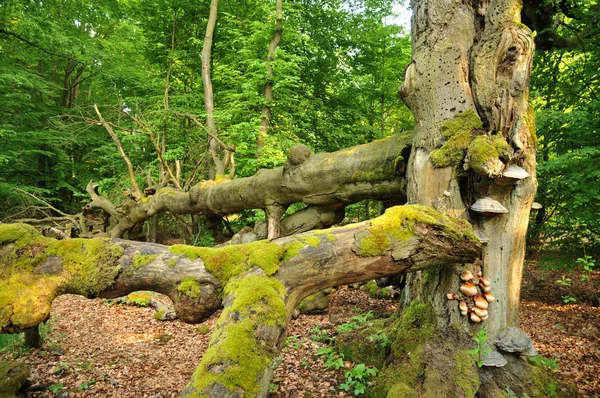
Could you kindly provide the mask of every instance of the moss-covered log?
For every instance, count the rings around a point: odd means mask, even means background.
[[[174,302],[179,319],[188,322],[199,322],[224,304],[224,309],[210,342],[210,346],[183,395],[234,396],[265,396],[274,360],[283,343],[286,327],[296,306],[304,297],[328,287],[418,270],[439,264],[471,261],[479,255],[480,246],[468,223],[446,216],[428,207],[413,205],[389,208],[383,216],[371,221],[283,238],[212,249],[179,245],[167,246],[114,239],[76,239],[61,241],[43,237],[32,227],[22,224],[0,224],[0,331],[13,332],[37,325],[48,316],[52,300],[59,294],[72,293],[93,297],[117,297],[136,290],[151,290],[167,294]]]
[[[364,199],[393,200],[397,203],[403,203],[403,178],[410,146],[411,133],[386,138],[332,153],[313,154],[304,144],[290,148],[285,166],[268,170],[260,170],[253,176],[231,180],[219,175],[216,180],[202,181],[186,192],[167,187],[159,189],[150,196],[129,200],[118,208],[100,194],[93,183],[87,188],[92,200],[88,206],[102,208],[118,222],[109,232],[110,237],[121,237],[135,226],[158,213],[167,211],[177,214],[231,214],[247,209],[263,209],[274,203],[283,206],[300,202],[314,206],[337,206],[357,202]]]

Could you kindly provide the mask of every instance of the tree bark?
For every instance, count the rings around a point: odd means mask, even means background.
[[[69,293],[93,297],[119,297],[137,290],[150,290],[166,294],[172,299],[179,319],[190,323],[201,322],[224,304],[225,308],[219,319],[207,351],[182,396],[266,396],[274,361],[285,340],[285,331],[294,310],[302,298],[328,287],[367,280],[453,262],[473,261],[479,253],[480,245],[469,224],[423,206],[399,206],[387,210],[385,215],[373,220],[320,232],[312,232],[292,237],[213,249],[178,245],[170,247],[155,244],[111,239],[75,239],[60,241],[43,237],[32,227],[22,224],[0,224],[0,331],[12,333],[36,326],[48,316],[52,300],[59,294]]]
[[[257,142],[257,156],[260,160],[265,143],[266,138],[268,135],[268,129],[271,117],[271,109],[270,104],[273,98],[273,68],[272,63],[275,59],[275,52],[282,37],[283,27],[283,0],[276,0],[276,16],[275,31],[269,44],[266,67],[266,80],[264,90],[264,102],[261,113],[261,120],[259,128],[259,132]]]
[[[536,191],[535,170],[536,148],[533,117],[528,107],[529,74],[534,47],[531,32],[519,22],[520,1],[513,0],[467,3],[456,1],[425,0],[412,2],[413,12],[412,30],[413,60],[406,69],[404,82],[398,93],[413,112],[415,119],[415,132],[407,176],[407,190],[409,202],[430,206],[446,214],[470,220],[476,229],[490,241],[482,249],[481,258],[476,264],[455,264],[408,276],[401,300],[402,311],[409,312],[415,303],[424,303],[431,308],[437,331],[452,340],[455,353],[469,346],[471,339],[467,336],[484,327],[490,343],[509,326],[518,326],[518,310],[525,243],[530,207]],[[456,301],[446,299],[446,293],[458,292],[462,282],[460,276],[464,270],[482,274],[491,284],[496,301],[488,305],[489,318],[479,323],[469,321],[470,316],[462,316]],[[475,201],[484,197],[494,198],[508,209],[508,213],[493,217],[469,209]],[[448,381],[459,380],[458,375],[446,371],[431,351],[426,348],[424,387],[436,372],[445,372]],[[501,185],[495,181],[509,165],[519,165],[531,175],[517,184]],[[482,396],[496,396],[498,387],[490,382],[480,386],[478,381],[471,387]],[[509,387],[522,393],[530,393],[523,385],[515,382]],[[456,383],[444,394],[455,394],[465,390]],[[439,344],[428,342],[429,347],[441,348]],[[470,313],[474,302],[468,300]],[[529,372],[517,378],[528,378]]]
[[[341,206],[369,198],[381,200],[393,200],[397,203],[403,203],[403,176],[406,161],[405,156],[409,149],[410,135],[392,137],[332,153],[312,154],[306,146],[298,145],[289,151],[286,166],[269,170],[261,170],[252,177],[230,180],[204,181],[192,187],[188,193],[170,188],[160,188],[153,194],[138,201],[130,200],[118,207],[99,194],[91,183],[87,189],[93,199],[88,206],[102,208],[117,220],[116,225],[108,232],[111,237],[121,237],[134,226],[161,212],[168,211],[177,214],[194,214],[223,215],[239,212],[245,209],[265,209],[271,202],[284,206],[299,202],[314,206]]]
[[[211,56],[214,31],[216,24],[218,8],[218,0],[211,0],[209,14],[201,56],[202,68],[202,77],[204,92],[204,100],[206,115],[206,128],[210,131],[209,150],[212,155],[213,163],[209,169],[209,179],[215,179],[216,175],[224,175],[224,170],[223,164],[218,155],[220,148],[216,140],[211,137],[217,134],[216,124],[214,118],[214,101],[211,76]]]

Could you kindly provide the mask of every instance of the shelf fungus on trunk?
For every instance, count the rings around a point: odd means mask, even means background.
[[[489,197],[479,198],[471,207],[471,211],[472,210],[486,216],[490,217],[508,213],[508,211],[502,204],[495,200]]]
[[[531,174],[521,167],[513,164],[513,165],[508,166],[500,176],[494,179],[495,183],[502,186],[515,184],[531,176]]]

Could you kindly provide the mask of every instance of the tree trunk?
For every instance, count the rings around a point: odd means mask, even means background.
[[[209,151],[211,152],[213,161],[209,168],[209,179],[215,179],[216,175],[224,175],[224,170],[223,164],[218,155],[221,149],[216,141],[212,136],[216,135],[217,130],[214,118],[214,102],[211,75],[211,56],[214,31],[216,24],[218,8],[218,0],[211,0],[209,14],[201,56],[202,66],[202,77],[204,92],[204,100],[206,115],[206,127],[209,131]]]
[[[283,0],[276,0],[276,25],[274,34],[269,44],[266,67],[266,80],[264,90],[264,102],[261,114],[261,120],[259,128],[259,132],[257,142],[257,158],[261,158],[266,138],[268,134],[268,129],[271,117],[271,111],[270,104],[273,98],[273,68],[272,63],[275,58],[274,54],[282,37],[283,27]]]
[[[74,239],[58,241],[41,236],[33,227],[23,224],[0,224],[0,332],[17,332],[35,326],[47,318],[51,303],[57,295],[68,293],[94,297],[118,297],[137,290],[152,290],[170,296],[180,320],[190,323],[201,322],[224,305],[207,351],[183,395],[220,397],[231,396],[266,396],[274,361],[285,340],[285,330],[294,310],[304,297],[328,287],[373,279],[459,261],[472,261],[479,253],[480,245],[469,224],[444,215],[428,207],[416,205],[392,207],[380,218],[322,232],[312,232],[290,237],[213,249],[179,245],[170,247],[149,243],[103,239]]]
[[[518,327],[518,310],[525,243],[530,207],[536,191],[535,168],[536,145],[533,118],[528,108],[528,86],[533,47],[531,32],[519,22],[520,1],[504,0],[471,2],[430,0],[412,1],[413,59],[405,71],[405,80],[398,93],[413,112],[416,126],[407,175],[408,202],[430,206],[446,214],[469,220],[486,242],[477,263],[457,263],[409,275],[402,295],[399,319],[411,314],[421,304],[427,309],[437,336],[446,336],[443,341],[426,339],[409,351],[401,348],[395,349],[396,362],[387,369],[392,369],[407,358],[423,366],[423,376],[418,378],[402,378],[387,384],[379,381],[377,392],[412,390],[421,391],[415,396],[471,396],[478,391],[481,397],[496,396],[503,387],[486,377],[486,366],[480,373],[480,381],[469,372],[462,373],[458,365],[466,348],[472,348],[473,342],[469,336],[484,328],[490,347],[499,334],[510,326]],[[481,276],[489,281],[496,300],[490,303],[483,321],[475,314],[474,300],[460,292],[462,273],[470,270],[478,282]],[[469,209],[476,200],[485,197],[493,198],[509,211],[504,214],[484,214]],[[518,165],[529,173],[530,177],[508,184],[501,176],[509,165]],[[527,379],[532,372],[523,372],[508,386],[518,394],[532,394]],[[454,292],[467,302],[469,314],[463,317],[457,301],[447,299],[445,294]],[[450,349],[453,360],[440,360],[438,351]],[[511,357],[508,366],[502,369],[508,374],[516,369]],[[441,389],[435,380],[444,374],[445,385]],[[504,358],[512,355],[503,351]]]
[[[396,204],[403,203],[403,174],[406,167],[406,154],[409,149],[410,135],[392,137],[332,153],[312,154],[306,146],[300,144],[290,149],[286,166],[270,170],[261,170],[253,176],[231,180],[204,181],[192,187],[189,192],[168,188],[161,188],[151,195],[136,201],[132,199],[118,207],[97,192],[97,184],[90,184],[87,189],[92,200],[87,206],[102,208],[115,219],[115,225],[109,232],[110,237],[121,237],[134,226],[161,212],[168,211],[177,214],[205,214],[209,216],[231,214],[247,209],[264,209],[271,204],[286,206],[299,201],[311,206],[333,206],[338,208],[367,198],[392,201]],[[313,221],[318,224],[325,221],[317,214]]]

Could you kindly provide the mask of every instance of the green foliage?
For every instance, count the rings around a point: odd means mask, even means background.
[[[311,339],[318,342],[322,342],[328,344],[332,343],[334,340],[334,338],[330,336],[327,330],[323,330],[318,327],[315,327],[311,329]]]
[[[476,333],[473,338],[478,345],[473,349],[467,352],[474,357],[477,362],[478,367],[483,367],[483,360],[488,354],[488,353],[492,351],[490,347],[485,344],[489,338],[486,333],[486,329],[484,328]]]
[[[381,347],[379,348],[386,349],[391,343],[391,342],[386,334],[382,333],[378,334],[372,334],[368,336],[367,335],[367,340],[376,343]]]
[[[369,368],[364,364],[357,364],[350,371],[345,372],[346,382],[341,384],[340,384],[339,388],[345,391],[353,390],[355,396],[364,394],[369,379],[377,375],[378,371],[374,368]]]
[[[577,258],[576,263],[577,264],[582,267],[583,271],[583,273],[581,276],[581,281],[589,281],[592,271],[594,271],[596,266],[596,263],[592,256],[586,255],[582,258]]]
[[[336,351],[333,347],[327,346],[322,346],[318,348],[318,349],[315,355],[320,356],[325,356],[324,362],[324,366],[328,368],[337,370],[344,367],[344,355]]]
[[[541,367],[543,366],[548,368],[551,370],[556,370],[560,367],[559,366],[557,359],[545,358],[539,355],[536,355],[536,356],[528,358],[529,362],[535,365],[536,366]]]
[[[344,323],[338,326],[337,329],[340,332],[350,332],[359,327],[363,325],[374,317],[372,310],[367,312],[367,313],[351,317],[349,322]]]
[[[597,7],[590,7],[587,1],[573,5],[568,17],[560,14],[555,17],[567,23],[557,25],[557,33],[573,38],[574,32],[585,30],[587,34],[577,37],[575,48],[536,52],[531,81],[531,102],[535,110],[539,143],[537,178],[539,183],[537,199],[545,208],[533,216],[529,233],[531,241],[556,247],[577,257],[587,248],[590,253],[600,252],[600,220],[597,216],[600,212],[600,171],[597,165],[600,160],[600,143],[597,138],[600,131],[600,98],[598,94],[600,62],[599,30],[597,22],[599,15]]]

